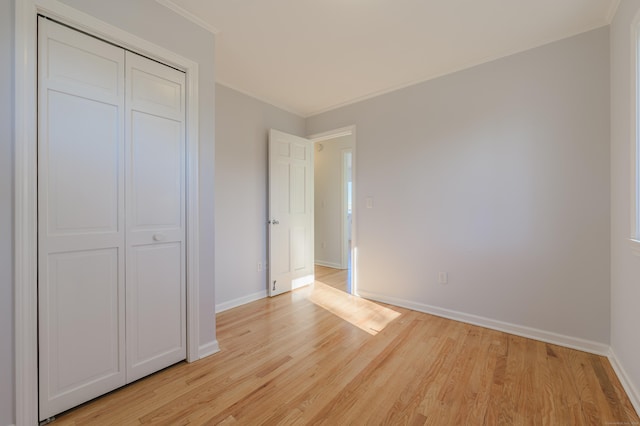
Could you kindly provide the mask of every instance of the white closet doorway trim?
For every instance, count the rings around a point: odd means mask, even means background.
[[[23,0],[15,3],[15,217],[15,271],[15,341],[16,425],[38,425],[38,386],[37,273],[37,57],[37,15],[40,14],[132,51],[186,72],[187,117],[186,126],[186,194],[187,242],[186,246],[187,332],[187,361],[191,362],[200,358],[198,293],[199,283],[199,229],[198,148],[198,64],[190,60],[59,2],[55,0]],[[210,349],[205,356],[216,351]]]

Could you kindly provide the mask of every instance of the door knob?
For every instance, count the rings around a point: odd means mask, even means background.
[[[275,219],[268,222],[271,224],[276,225],[280,224],[279,223],[279,221]]]

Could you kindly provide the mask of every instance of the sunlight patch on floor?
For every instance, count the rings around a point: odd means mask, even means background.
[[[388,324],[401,315],[400,313],[393,310],[370,301],[341,291],[317,281],[304,294],[307,299],[318,306],[328,311],[368,333],[374,335],[383,330]]]

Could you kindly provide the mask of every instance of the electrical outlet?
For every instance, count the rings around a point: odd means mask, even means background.
[[[448,283],[448,273],[446,272],[439,272],[438,277],[438,282],[443,285]]]

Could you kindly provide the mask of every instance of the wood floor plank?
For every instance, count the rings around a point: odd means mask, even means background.
[[[318,265],[315,265],[315,280],[322,283],[342,291],[347,291],[348,269],[336,269]]]
[[[388,305],[358,299],[320,281],[311,286],[273,298],[257,301],[217,315],[217,331],[221,352],[205,359],[189,364],[183,362],[59,416],[52,425],[207,425],[228,424],[251,425],[361,424],[452,425],[568,425],[617,423],[636,424],[640,421],[606,358]],[[325,277],[338,277],[324,270]]]
[[[549,345],[542,342],[536,342],[535,349],[535,370],[534,383],[535,403],[531,409],[536,410],[540,424],[550,424],[556,411],[555,404],[557,398],[554,394],[555,390],[552,385],[555,379],[552,375],[549,365]]]

